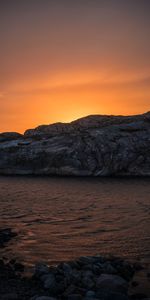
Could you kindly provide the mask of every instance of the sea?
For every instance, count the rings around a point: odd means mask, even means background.
[[[10,241],[5,248],[0,249],[0,255],[5,257],[18,259],[27,265],[31,266],[40,261],[44,261],[50,264],[56,264],[62,261],[74,259],[79,256],[92,255],[113,255],[148,263],[150,256],[150,178],[91,178],[83,177],[79,178],[69,177],[48,177],[16,176],[0,176],[0,228],[11,228],[18,235]]]

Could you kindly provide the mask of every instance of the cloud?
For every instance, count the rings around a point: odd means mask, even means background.
[[[7,91],[8,95],[25,95],[32,94],[30,95],[39,94],[47,94],[53,92],[55,93],[63,91],[73,91],[83,89],[95,89],[99,88],[100,89],[115,88],[132,87],[136,88],[140,86],[145,87],[150,84],[150,71],[148,70],[135,72],[127,71],[124,72],[120,70],[115,71],[111,70],[111,72],[105,71],[100,72],[85,70],[87,71],[72,71],[64,73],[59,73],[55,75],[51,75],[40,78],[30,78],[23,81],[17,82],[12,83]],[[1,94],[1,97],[5,95]]]

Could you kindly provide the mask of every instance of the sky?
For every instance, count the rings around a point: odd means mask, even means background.
[[[28,128],[32,128],[41,124],[48,124],[56,122],[68,122],[87,115],[96,114],[118,114],[127,115],[143,113],[150,110],[150,0],[0,0],[0,132],[7,131],[14,131],[23,132]]]

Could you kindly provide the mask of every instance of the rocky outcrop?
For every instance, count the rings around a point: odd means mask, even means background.
[[[24,135],[8,133],[0,134],[0,174],[21,174],[52,175],[98,176],[150,176],[150,112],[141,115],[131,116],[108,116],[94,115],[79,119],[68,124],[58,123],[50,125],[43,125],[33,129],[27,130]]]
[[[3,132],[5,133],[0,133],[0,142],[2,142],[10,140],[18,139],[22,137],[23,136],[19,133],[15,132]]]
[[[5,259],[0,259],[0,299],[5,300],[81,300],[148,300],[149,290],[144,290],[144,293],[138,293],[139,290],[144,288],[144,284],[148,282],[148,278],[146,278],[144,283],[139,278],[136,284],[136,288],[134,288],[135,284],[134,278],[135,278],[139,270],[143,269],[145,276],[147,271],[143,266],[136,263],[127,262],[121,258],[113,257],[106,257],[98,255],[96,256],[83,256],[71,261],[63,262],[55,266],[49,266],[39,262],[34,268],[35,272],[28,277],[24,275],[24,266],[13,258],[9,261]]]

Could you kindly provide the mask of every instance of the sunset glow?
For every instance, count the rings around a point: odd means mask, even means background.
[[[17,1],[1,0],[0,5],[0,28],[1,46],[0,63],[1,67],[0,74],[0,131],[15,131],[22,132],[26,129],[34,127],[40,124],[47,124],[55,122],[67,122],[91,114],[138,114],[150,110],[150,62],[149,58],[150,48],[150,20],[149,16],[150,4],[147,0],[140,1],[136,0],[130,1],[68,1],[39,1]]]

